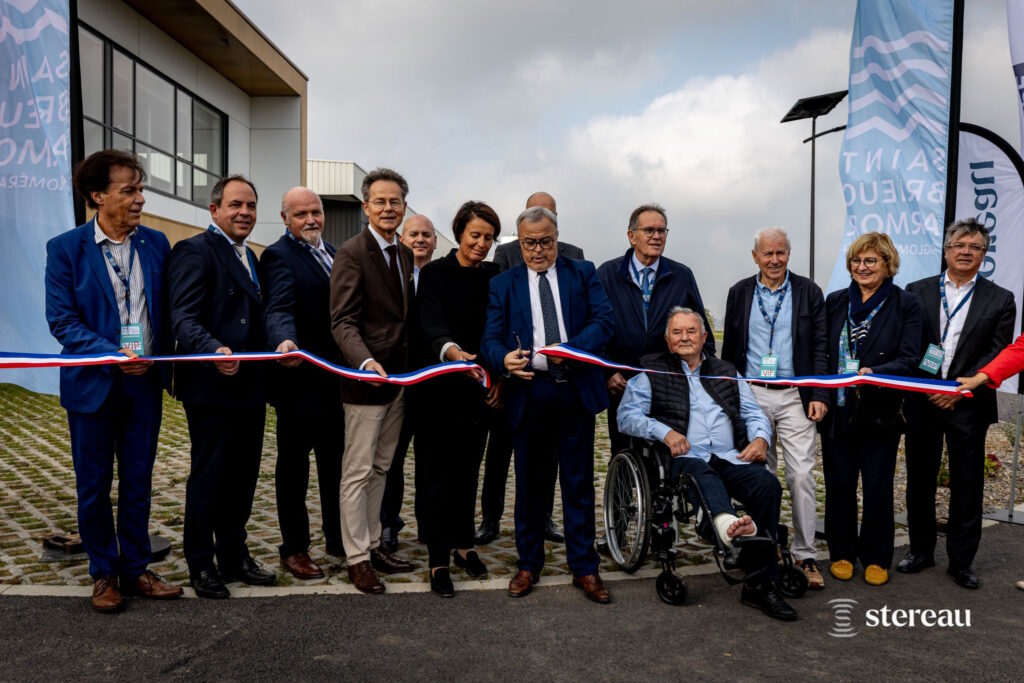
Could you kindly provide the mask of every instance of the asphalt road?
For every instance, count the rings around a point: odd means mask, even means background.
[[[1023,680],[1020,648],[1024,594],[1013,583],[1024,576],[1024,528],[1001,525],[987,530],[975,567],[983,581],[980,591],[961,590],[945,575],[943,553],[938,567],[911,578],[896,574],[888,586],[872,589],[857,576],[845,585],[830,579],[827,590],[792,602],[801,616],[796,623],[778,623],[739,603],[739,591],[715,575],[687,577],[690,599],[686,606],[670,607],[657,600],[652,579],[612,582],[613,605],[592,605],[570,586],[538,587],[532,595],[514,601],[499,591],[462,591],[451,601],[424,594],[299,596],[217,602],[192,599],[160,604],[133,600],[124,613],[112,616],[94,614],[84,598],[0,596],[0,676],[3,680],[154,679],[435,680],[758,680],[767,678],[853,680]],[[962,624],[970,611],[970,627],[867,626],[869,609],[879,618],[882,610],[959,610]],[[852,638],[832,637],[836,622],[829,599],[856,599],[851,616]]]

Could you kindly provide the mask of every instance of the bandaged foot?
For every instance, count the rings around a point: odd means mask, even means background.
[[[740,517],[730,513],[720,513],[714,517],[713,522],[714,526],[719,537],[726,547],[732,547],[731,539],[738,536],[756,535],[757,529],[751,517],[747,515]]]

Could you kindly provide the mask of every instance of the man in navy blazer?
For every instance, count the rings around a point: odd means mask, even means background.
[[[214,362],[176,362],[174,392],[185,408],[191,443],[191,467],[187,483],[183,543],[193,588],[200,597],[227,598],[230,594],[224,583],[237,579],[249,584],[271,585],[276,575],[263,569],[250,555],[246,545],[246,530],[259,472],[265,419],[264,363],[226,360]],[[254,253],[244,244],[256,221],[257,193],[251,181],[236,175],[223,178],[211,189],[211,224],[208,229],[175,245],[168,262],[167,277],[171,322],[179,353],[198,354],[266,351],[265,315]]]
[[[598,354],[614,333],[613,312],[592,263],[557,257],[557,216],[539,205],[522,211],[516,222],[525,265],[509,270],[492,279],[482,353],[488,367],[503,369],[508,376],[504,398],[515,451],[516,485],[515,523],[519,570],[509,585],[511,597],[525,596],[537,582],[544,563],[543,535],[550,481],[550,460],[557,457],[560,471],[568,565],[574,575],[573,584],[583,590],[589,599],[605,604],[611,599],[598,573],[599,559],[594,547],[595,537],[593,463],[595,415],[608,406],[602,370],[595,366],[567,363],[529,352],[542,347],[563,344]]]
[[[741,375],[749,377],[787,377],[830,374],[827,364],[825,307],[822,290],[812,281],[788,270],[791,243],[784,230],[771,226],[757,232],[752,255],[759,272],[752,277],[745,277],[730,288],[726,304],[722,358],[733,364]],[[750,388],[761,409],[769,419],[773,434],[767,455],[767,468],[777,475],[778,447],[782,447],[787,487],[791,498],[793,518],[792,554],[807,576],[810,589],[824,589],[824,583],[814,543],[817,517],[814,471],[817,455],[816,425],[827,413],[828,389],[807,387],[793,388],[765,382],[752,382]]]
[[[666,210],[657,204],[643,204],[630,214],[626,234],[631,246],[624,255],[605,262],[598,269],[598,275],[611,302],[615,317],[615,332],[606,350],[606,357],[614,362],[638,366],[642,356],[664,350],[664,331],[670,309],[679,306],[698,311],[708,331],[712,329],[693,273],[686,265],[663,256],[668,234]],[[629,437],[619,433],[616,414],[627,381],[633,373],[609,370],[606,374],[606,386],[610,401],[608,426],[613,455],[628,446]],[[715,340],[710,332],[703,351],[709,357],[715,355]]]
[[[151,480],[162,413],[161,394],[169,375],[150,361],[141,360],[117,366],[65,367],[60,370],[60,403],[67,410],[78,499],[79,532],[90,561],[89,571],[94,581],[92,607],[103,613],[123,608],[122,593],[169,599],[182,595],[182,589],[167,584],[147,568],[151,555],[149,531]],[[137,158],[125,152],[106,150],[90,155],[77,166],[73,180],[75,189],[96,212],[95,219],[48,241],[45,280],[47,321],[64,354],[121,353],[129,357],[157,355],[168,350],[168,327],[162,289],[163,269],[170,247],[165,235],[140,225],[146,173]],[[118,464],[118,513],[115,527],[110,496],[115,458]]]
[[[309,451],[315,452],[326,550],[329,554],[344,555],[341,532],[339,491],[344,440],[339,377],[309,364],[292,359],[267,368],[268,400],[275,408],[277,417],[277,457],[275,473],[276,498],[282,542],[279,548],[282,565],[297,579],[322,578],[324,572],[309,556],[310,534],[306,498],[309,481]],[[309,188],[294,187],[283,196],[281,215],[286,228],[283,236],[263,251],[258,268],[266,309],[267,347],[285,352],[299,348],[339,365],[343,361],[331,332],[330,307],[330,273],[336,248],[323,240],[324,213],[320,197]]]

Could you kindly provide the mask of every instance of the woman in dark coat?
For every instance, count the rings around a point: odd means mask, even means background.
[[[842,580],[852,579],[854,562],[859,558],[865,570],[865,582],[878,586],[887,582],[894,549],[894,477],[898,446],[904,423],[902,412],[903,392],[879,386],[831,391],[829,410],[819,427],[822,437],[824,473],[826,486],[825,525],[833,577]],[[838,373],[912,375],[918,366],[923,320],[916,298],[892,283],[899,266],[899,256],[889,236],[877,232],[861,235],[849,247],[845,260],[852,279],[849,288],[831,293],[826,300],[829,370]],[[857,533],[857,497],[858,477],[863,483],[862,523]]]
[[[453,374],[430,381],[430,401],[424,401],[414,447],[416,462],[416,512],[420,538],[428,547],[432,591],[445,598],[455,594],[449,572],[449,556],[472,577],[485,576],[488,570],[474,550],[474,515],[478,476],[487,436],[487,409],[498,402],[500,389],[495,385],[489,392],[473,376]],[[452,230],[458,246],[446,256],[425,266],[420,273],[418,300],[420,348],[427,362],[476,360],[485,323],[490,279],[501,271],[496,264],[484,261],[500,231],[500,220],[492,208],[481,202],[465,202],[453,219]]]

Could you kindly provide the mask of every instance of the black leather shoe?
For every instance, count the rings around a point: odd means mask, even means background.
[[[215,569],[206,569],[190,575],[190,583],[197,596],[202,598],[221,599],[225,599],[230,597],[230,593],[218,574]]]
[[[441,567],[432,572],[430,583],[431,591],[437,595],[444,598],[449,598],[453,597],[455,593],[453,584],[450,575],[449,569],[445,567]]]
[[[545,540],[555,543],[563,543],[565,539],[563,533],[558,528],[550,516],[545,522],[544,535]]]
[[[484,519],[479,526],[474,537],[474,544],[478,546],[482,545],[486,545],[494,541],[499,535],[499,521]]]
[[[972,568],[968,567],[964,569],[957,569],[950,568],[946,571],[953,579],[956,584],[964,588],[971,589],[978,589],[980,585],[979,580]]]
[[[457,550],[453,552],[453,560],[455,565],[465,570],[470,577],[476,578],[485,577],[488,573],[488,569],[481,561],[476,551],[469,551],[464,559]]]
[[[767,615],[775,619],[787,621],[797,620],[797,613],[791,606],[787,604],[774,584],[768,583],[752,589],[744,584],[741,593],[741,603],[745,605],[758,608]]]
[[[911,551],[896,565],[896,571],[905,574],[915,574],[920,572],[924,569],[935,566],[934,557],[920,553],[915,553]]]
[[[370,561],[373,569],[382,574],[388,575],[400,573],[409,573],[414,571],[414,567],[411,563],[383,551],[379,548],[370,549]]]
[[[380,540],[380,548],[390,554],[395,552],[398,547],[398,534],[397,529],[390,527],[386,527],[382,529]]]
[[[221,572],[221,576],[225,582],[229,582],[233,580],[238,580],[248,585],[267,586],[276,584],[276,574],[265,570],[260,563],[259,563],[250,556],[245,556],[239,563],[233,572]]]

